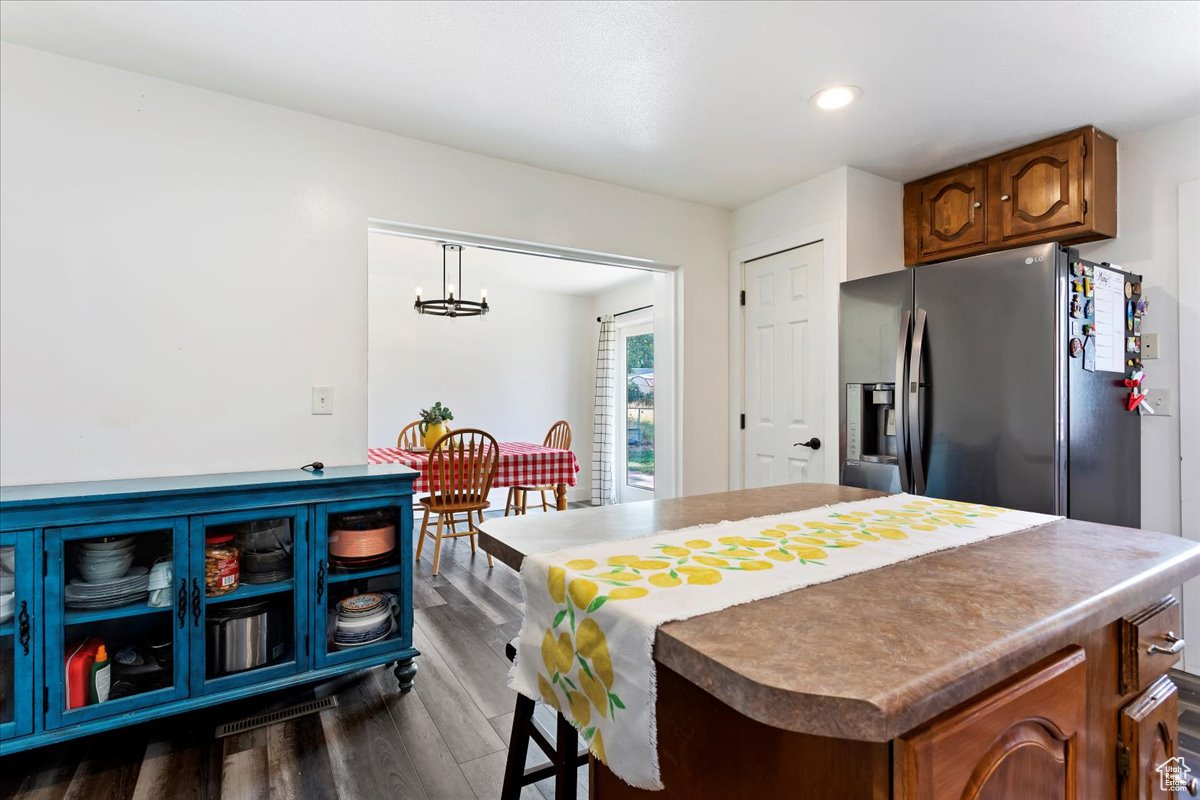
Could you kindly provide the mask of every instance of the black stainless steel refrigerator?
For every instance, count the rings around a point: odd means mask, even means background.
[[[1133,312],[1141,277],[1109,268],[1103,301],[1092,284],[1093,271],[1100,267],[1059,244],[1047,244],[914,268],[842,283],[840,316],[841,480],[843,484],[996,505],[1134,527],[1140,524],[1140,415],[1127,410],[1127,364],[1134,359]],[[1120,371],[1113,371],[1115,332],[1097,340],[1092,302],[1111,308],[1113,271],[1125,285],[1121,304]]]

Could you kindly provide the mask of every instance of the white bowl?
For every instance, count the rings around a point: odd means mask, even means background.
[[[131,556],[126,559],[112,563],[98,564],[80,563],[79,568],[82,576],[86,582],[96,582],[116,579],[125,576],[133,562],[133,557]]]
[[[130,548],[135,544],[131,536],[126,538],[109,541],[90,540],[81,542],[82,548],[89,550],[113,550],[123,548]]]
[[[15,576],[11,575],[0,574],[0,593],[9,593],[14,592],[15,586]]]
[[[77,554],[79,563],[102,564],[116,562],[135,557],[132,550],[126,550],[124,551],[81,551]]]

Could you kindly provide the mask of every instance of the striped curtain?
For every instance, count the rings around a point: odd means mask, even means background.
[[[593,505],[606,505],[615,503],[613,470],[614,452],[616,366],[616,332],[613,314],[601,317],[597,354],[593,430],[592,481],[591,501]]]

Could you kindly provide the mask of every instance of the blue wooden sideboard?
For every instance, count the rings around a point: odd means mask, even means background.
[[[0,608],[0,755],[392,662],[401,692],[410,690],[416,670],[412,640],[412,484],[418,473],[395,465],[363,465],[317,471],[291,470],[0,488],[0,597],[12,592],[10,617]],[[103,641],[111,662],[111,696],[103,702],[84,702],[68,690],[66,662],[81,644]],[[251,667],[230,667],[236,647],[214,645],[225,632],[222,619],[260,613],[270,632],[265,653],[258,651]],[[338,621],[338,603],[353,598],[364,603],[377,594],[393,604],[391,633],[357,635]],[[223,595],[206,556],[206,539],[215,547],[240,546],[240,578],[236,588]],[[340,528],[373,528],[366,541],[379,542],[394,524],[394,549],[360,556]],[[132,589],[110,588],[103,578],[87,581],[81,563],[104,565],[132,561],[122,580],[135,584]],[[153,568],[156,588],[148,597],[134,579]],[[256,538],[256,531],[270,534],[270,551]],[[128,556],[96,556],[112,546]],[[264,566],[249,571],[256,556]]]

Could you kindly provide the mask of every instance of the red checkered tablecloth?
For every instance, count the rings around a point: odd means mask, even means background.
[[[518,486],[542,486],[560,484],[575,486],[580,468],[574,452],[524,442],[499,442],[500,455],[494,487]],[[429,487],[425,474],[428,461],[428,453],[413,453],[392,447],[369,448],[367,460],[370,464],[400,463],[423,473],[414,483],[414,491],[427,491]]]

